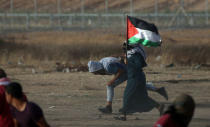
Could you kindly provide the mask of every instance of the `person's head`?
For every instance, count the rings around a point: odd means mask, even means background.
[[[0,78],[4,78],[8,76],[7,75],[3,69],[1,67],[0,70]]]
[[[195,103],[193,99],[190,95],[184,94],[180,94],[182,95],[177,96],[173,103],[173,105],[175,109],[178,114],[181,114],[185,116],[192,117],[194,113],[195,107]]]
[[[96,75],[105,75],[105,71],[102,64],[100,62],[90,61],[88,62],[88,66],[89,72],[90,72]]]
[[[14,99],[19,100],[21,100],[23,96],[22,88],[20,84],[16,82],[11,82],[9,85],[5,86],[6,99],[9,104],[11,104]]]
[[[190,95],[184,94],[180,94],[182,95],[177,96],[175,100],[173,101],[172,105],[170,105],[168,109],[165,113],[167,114],[168,113],[173,115],[175,117],[173,118],[180,119],[176,122],[180,122],[178,123],[183,125],[181,126],[187,127],[189,124],[193,116],[195,108],[195,103],[193,99]]]

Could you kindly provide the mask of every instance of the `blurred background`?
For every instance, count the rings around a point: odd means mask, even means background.
[[[160,48],[146,48],[148,55],[148,62],[152,64],[169,64],[174,63],[181,65],[208,64],[210,60],[207,55],[210,51],[209,45],[210,35],[209,14],[210,0],[0,0],[0,52],[2,56],[0,63],[4,64],[11,63],[16,64],[19,60],[26,64],[39,64],[45,62],[55,62],[59,61],[84,64],[90,59],[99,59],[104,56],[117,55],[122,54],[122,43],[126,38],[126,17],[127,15],[136,17],[154,23],[158,27],[164,43]]]
[[[180,28],[203,28],[209,26],[209,6],[210,8],[209,0],[0,0],[0,20],[1,24],[0,28],[3,30],[37,30],[56,29],[63,30],[85,28],[109,28],[111,24],[113,29],[118,28],[125,27],[126,21],[126,16],[129,15],[145,19],[155,23],[161,28],[169,29]]]

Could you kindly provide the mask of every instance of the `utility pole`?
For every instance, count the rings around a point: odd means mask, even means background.
[[[14,9],[13,11],[14,6],[13,8],[14,1],[12,0],[10,0],[10,13],[13,13]],[[11,17],[10,24],[11,29],[13,26],[14,20],[13,22],[13,17]]]
[[[183,9],[184,7],[184,0],[180,0],[180,4]]]
[[[85,22],[84,15],[84,6],[85,2],[84,4],[85,0],[81,0],[81,12],[82,24],[83,29],[84,27],[84,20]]]
[[[105,0],[105,13],[108,14],[108,10],[109,5],[108,0]],[[105,17],[106,23],[105,24],[107,25],[109,21],[109,19],[108,15]]]
[[[61,5],[60,0],[57,0],[57,12],[59,15],[61,12],[61,8],[60,5],[61,7],[60,3]],[[62,30],[61,19],[60,14],[59,16],[59,21],[58,19],[59,23],[59,27],[61,31]]]
[[[35,19],[36,24],[38,22],[37,17],[37,0],[33,0],[34,2],[34,11],[35,17],[34,15]]]
[[[205,8],[206,12],[206,25],[210,24],[207,22],[209,22],[208,15],[209,17],[208,10],[208,0],[206,0],[205,6],[206,4],[206,10]]]
[[[81,0],[81,14],[84,14],[84,0]]]
[[[61,4],[60,0],[57,0],[57,13],[61,13]]]
[[[159,0],[155,0],[155,21],[157,24],[158,20],[158,6]]]
[[[133,0],[130,0],[130,14],[132,17],[133,13]]]
[[[184,14],[182,13],[180,14],[179,15],[177,21],[179,27],[183,25],[184,21]],[[180,9],[184,11],[184,0],[180,0]]]
[[[109,0],[105,0],[105,13],[108,13],[108,3],[109,5],[108,1]]]
[[[13,0],[10,0],[10,12],[13,13]]]
[[[34,13],[37,13],[37,0],[34,0]]]

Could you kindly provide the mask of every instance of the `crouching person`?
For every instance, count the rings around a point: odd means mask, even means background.
[[[49,127],[49,126],[44,117],[44,115],[42,109],[36,104],[32,102],[26,101],[27,100],[23,99],[23,95],[22,88],[20,84],[15,82],[13,82],[6,86],[5,85],[6,94],[6,98],[7,102],[11,105],[11,111],[14,118],[14,122],[16,127]]]
[[[195,103],[193,99],[190,95],[184,94],[182,94],[178,96],[173,103],[164,114],[165,115],[161,116],[159,120],[155,123],[154,127],[188,127],[189,124],[193,116],[195,108]]]

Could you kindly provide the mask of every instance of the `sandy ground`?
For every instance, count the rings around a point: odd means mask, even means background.
[[[104,115],[97,111],[97,107],[105,105],[106,97],[106,90],[105,83],[111,79],[111,76],[96,76],[86,72],[63,73],[55,72],[42,73],[32,74],[30,68],[21,68],[17,67],[13,68],[9,67],[2,67],[7,71],[10,78],[14,81],[18,81],[23,85],[24,91],[28,97],[28,99],[37,103],[42,107],[47,120],[52,127],[123,127],[152,127],[155,122],[159,117],[159,112],[155,109],[149,112],[143,113],[138,113],[128,116],[128,120],[124,122],[114,120],[113,118],[121,107],[122,105],[122,96],[126,83],[124,83],[115,89],[115,97],[113,105],[114,114],[110,115]],[[145,70],[147,77],[147,81],[153,82],[158,87],[164,86],[168,90],[169,100],[167,101],[161,96],[153,92],[149,92],[151,97],[158,101],[169,105],[179,93],[187,93],[193,96],[197,105],[194,117],[189,127],[210,127],[210,68],[193,69],[190,67],[174,67],[170,68],[154,67],[152,68],[146,68]]]

